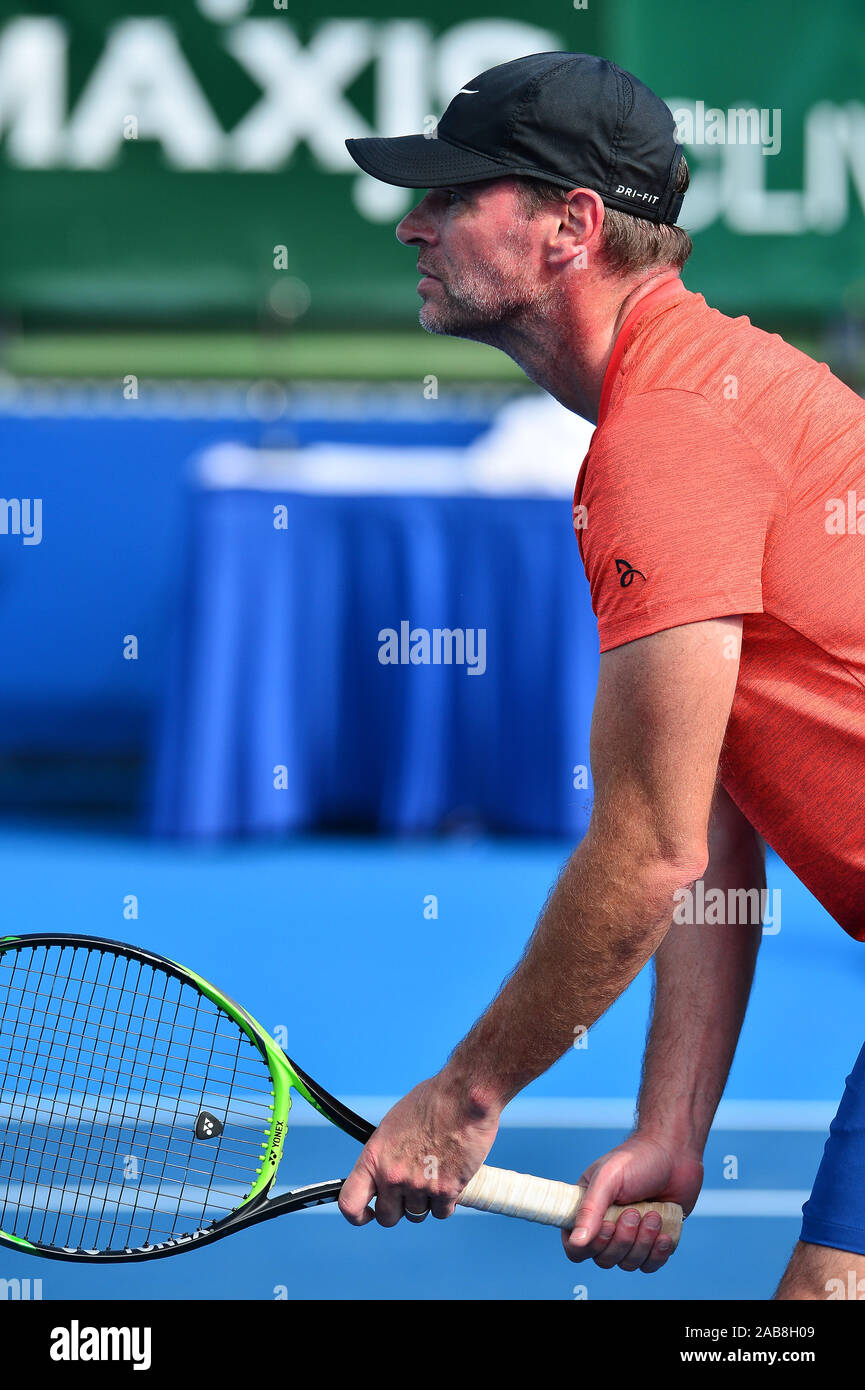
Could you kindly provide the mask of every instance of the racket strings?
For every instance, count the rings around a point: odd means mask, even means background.
[[[133,1001],[136,996],[146,1000],[152,997],[149,990],[137,991],[127,984],[119,984],[107,979],[102,979],[99,983],[99,987],[107,992],[114,991],[121,993],[128,1001]],[[68,974],[64,972],[41,970],[38,977],[42,980],[52,980],[64,983],[68,978]],[[178,1000],[178,1008],[185,1008],[196,1014],[197,1008],[195,1003]],[[9,989],[24,988],[24,986],[16,986],[15,981],[10,981]],[[74,947],[70,949],[94,951],[92,947]]]
[[[130,1249],[196,1232],[236,1207],[253,1186],[270,1126],[273,1093],[267,1063],[236,1022],[189,983],[146,961],[92,947],[24,946],[0,953],[0,1230],[31,1242],[66,1249]],[[195,1138],[195,1121],[204,1109],[217,1117],[224,1132],[204,1142]]]
[[[233,1154],[245,1161],[235,1166],[240,1170],[247,1171],[249,1158],[261,1154],[261,1138],[246,1140],[229,1135],[228,1141],[223,1143],[221,1151],[223,1156]],[[163,1153],[167,1156],[171,1154],[170,1142],[174,1136],[170,1134],[162,1135],[154,1132],[152,1140],[163,1138],[169,1141],[169,1145],[162,1149],[155,1142],[151,1142],[150,1152],[154,1154]],[[60,1137],[47,1136],[44,1144],[56,1143],[61,1150],[72,1147],[72,1139],[63,1138],[61,1133]],[[101,1153],[104,1147],[100,1142],[83,1148],[79,1143],[77,1151],[80,1155],[86,1152]],[[199,1112],[190,1110],[181,1117],[193,1127]],[[122,1120],[118,1124],[119,1130],[127,1130],[130,1142],[134,1139],[134,1130]],[[0,1121],[12,1119],[13,1123],[20,1123],[25,1117],[18,1115],[5,1117],[0,1113]],[[43,1110],[40,1124],[48,1117]]]
[[[62,997],[65,998],[67,997],[67,993],[64,989]],[[83,990],[80,996],[79,994],[79,999],[83,998]],[[92,1004],[92,990],[91,995],[90,1003]],[[125,963],[126,968],[128,968],[128,962]],[[135,992],[140,993],[140,990]],[[44,1036],[44,1029],[43,1031],[43,1038]],[[151,1144],[151,1148],[153,1147]],[[92,1075],[92,1068],[91,1073]],[[125,1019],[124,1022],[125,1025]],[[152,1052],[152,1046],[151,1049]],[[44,1238],[44,1232],[43,1235]]]
[[[29,991],[29,997],[35,1000],[43,999],[47,1007],[56,1007],[58,1001],[56,997],[50,993],[37,995]],[[135,1019],[140,1022],[152,1022],[155,1020],[140,1017],[131,1012],[127,1014],[120,1010],[115,1010],[117,1018],[129,1020]],[[178,1020],[173,1023],[172,1030],[175,1034],[183,1030],[194,1032],[193,1024],[184,1024]],[[225,1018],[221,1011],[214,1007],[206,1016],[215,1020],[221,1020]],[[221,1053],[217,1049],[217,1055],[223,1055],[230,1058],[234,1058],[234,1052],[227,1050]],[[205,1015],[201,1010],[194,1010],[198,1015],[199,1023]],[[139,990],[132,992],[146,998],[150,996],[143,996]],[[184,1004],[184,1008],[190,1009],[192,1005]],[[128,1042],[124,1045],[128,1051]],[[234,1070],[233,1066],[225,1069]],[[11,993],[14,986],[10,986]],[[23,987],[21,991],[23,996]]]

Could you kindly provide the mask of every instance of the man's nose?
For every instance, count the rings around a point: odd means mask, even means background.
[[[427,244],[434,239],[434,234],[429,216],[425,207],[426,197],[401,220],[396,229],[396,236],[403,245]]]

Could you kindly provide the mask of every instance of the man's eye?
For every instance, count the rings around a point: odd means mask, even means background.
[[[447,189],[446,192],[447,199],[449,204],[461,200],[460,195],[454,190]]]

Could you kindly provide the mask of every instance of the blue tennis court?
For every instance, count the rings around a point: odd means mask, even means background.
[[[0,16],[0,153],[5,195],[0,241],[0,871],[5,907],[0,935],[77,934],[128,942],[184,963],[250,1012],[309,1076],[371,1122],[444,1063],[516,964],[566,857],[583,839],[608,772],[601,737],[614,666],[661,668],[669,795],[655,822],[675,829],[697,762],[686,741],[701,719],[726,758],[725,792],[852,932],[859,928],[863,851],[857,774],[865,758],[862,533],[865,487],[865,150],[862,1],[653,5],[389,0],[281,5],[274,0],[69,0],[12,4]],[[147,990],[87,976],[81,1031],[65,973],[48,961],[11,987],[12,958],[43,947],[6,943],[0,977],[0,1300],[94,1301],[211,1300],[770,1300],[790,1256],[832,1119],[864,1039],[865,953],[770,850],[767,928],[741,1042],[707,1150],[705,1186],[674,1258],[652,1277],[566,1262],[556,1230],[463,1208],[449,1221],[353,1230],[332,1204],[260,1225],[177,1258],[105,1266],[26,1257],[29,1237],[95,1254],[105,1227],[125,1251],[183,1240],[195,1202],[218,1197],[222,1215],[264,1185],[271,1164],[284,1190],[346,1175],[358,1145],[298,1101],[282,1152],[281,1084],[256,1096],[258,1129],[210,1101],[201,1054],[236,1082],[243,1068],[219,1060],[180,1013],[167,1026]],[[575,1046],[506,1110],[490,1164],[569,1182],[631,1130],[649,1010],[650,965],[584,1039],[574,999]],[[615,752],[652,764],[654,721],[617,685]],[[724,663],[709,681],[699,660],[655,667],[668,643],[697,644],[724,626]],[[643,819],[625,792],[618,839],[639,844]],[[672,848],[702,845],[703,824],[684,813]],[[543,992],[503,1041],[553,1011]],[[129,1089],[106,1067],[129,1042]],[[610,959],[628,932],[612,912]]]
[[[85,931],[152,947],[190,965],[244,1004],[314,1076],[372,1120],[415,1082],[436,1070],[513,964],[569,846],[565,843],[473,839],[402,841],[320,838],[212,849],[171,846],[108,831],[18,828],[0,835],[5,932]],[[555,1231],[469,1211],[419,1228],[353,1230],[331,1206],[265,1225],[182,1259],[104,1269],[38,1261],[2,1250],[0,1279],[41,1279],[42,1298],[181,1299],[650,1299],[769,1298],[798,1233],[798,1213],[816,1170],[829,1121],[861,1042],[861,995],[865,979],[865,957],[774,856],[768,857],[769,889],[781,889],[781,930],[764,938],[754,995],[724,1101],[707,1152],[707,1174],[701,1201],[668,1268],[652,1277],[568,1264]],[[491,1158],[500,1165],[568,1180],[625,1133],[635,1092],[648,1003],[646,971],[590,1034],[587,1048],[573,1051],[510,1106]],[[327,1124],[295,1124],[281,1173],[287,1185],[345,1174],[357,1146]],[[426,919],[423,906],[431,893],[438,901],[438,919]],[[138,919],[123,918],[132,894]]]

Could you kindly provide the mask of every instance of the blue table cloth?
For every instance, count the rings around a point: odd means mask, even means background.
[[[591,792],[573,769],[587,765],[589,726],[598,670],[598,638],[566,498],[474,496],[319,495],[260,487],[200,488],[192,498],[185,589],[180,597],[174,663],[164,705],[152,793],[152,826],[157,833],[208,839],[342,826],[395,833],[426,832],[470,823],[497,832],[580,836],[587,823]],[[379,633],[405,621],[414,629],[486,629],[486,671],[472,676],[465,665],[381,664]]]

